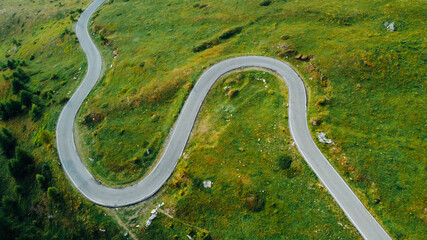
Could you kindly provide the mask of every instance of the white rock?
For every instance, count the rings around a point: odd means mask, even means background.
[[[387,21],[386,23],[383,24],[386,26],[387,31],[392,32],[396,31],[395,30],[395,23],[393,22],[389,24],[388,23]]]
[[[147,221],[145,226],[147,227],[151,225],[152,221],[148,220]],[[139,226],[138,224],[137,228]]]
[[[100,228],[99,229],[100,232],[105,232],[107,230]]]
[[[157,214],[152,214],[149,218],[150,221],[153,221],[157,216]]]
[[[211,188],[212,186],[212,181],[204,181],[203,184],[205,188]]]
[[[331,144],[332,142],[332,140],[331,139],[327,139],[326,136],[327,135],[323,132],[319,132],[317,135],[319,142],[324,143]]]

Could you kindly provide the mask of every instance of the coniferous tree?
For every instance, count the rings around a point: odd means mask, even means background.
[[[12,135],[8,129],[4,128],[2,128],[0,135],[0,147],[2,148],[3,152],[3,153],[7,158],[11,158],[14,156],[15,148],[17,143],[15,138]]]

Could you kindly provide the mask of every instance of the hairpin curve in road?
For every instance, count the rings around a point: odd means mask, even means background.
[[[85,78],[63,109],[58,120],[56,131],[56,138],[58,153],[64,170],[75,187],[88,199],[96,204],[108,207],[116,207],[130,205],[147,199],[154,195],[164,184],[172,174],[183,152],[200,108],[212,85],[222,76],[230,71],[252,67],[261,68],[278,74],[287,84],[289,91],[289,126],[291,134],[299,151],[310,166],[356,228],[365,239],[391,239],[384,230],[368,211],[320,151],[313,140],[308,127],[307,118],[307,99],[306,89],[300,77],[288,64],[276,59],[260,56],[245,56],[233,58],[217,63],[204,72],[195,85],[185,103],[177,120],[163,154],[154,169],[144,178],[136,184],[120,188],[112,188],[99,184],[89,172],[81,161],[75,145],[73,128],[76,115],[81,105],[100,77],[102,69],[102,60],[99,52],[90,37],[88,30],[88,23],[91,16],[105,0],[94,0],[81,15],[76,25],[76,34],[88,60],[88,69]]]

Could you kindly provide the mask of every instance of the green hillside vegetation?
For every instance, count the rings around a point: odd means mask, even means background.
[[[63,106],[82,79],[86,67],[85,59],[72,28],[74,21],[89,2],[66,0],[56,1],[1,0],[0,5],[0,147],[0,234],[2,239],[122,239],[124,233],[114,220],[107,215],[108,211],[94,205],[74,190],[59,164],[54,137],[56,121]]]
[[[183,232],[197,238],[204,234],[214,239],[359,239],[358,233],[321,184],[299,154],[290,136],[287,119],[287,89],[283,81],[268,73],[250,71],[231,74],[218,82],[211,90],[202,108],[192,136],[174,175],[159,195],[152,201],[140,204],[130,210],[122,210],[118,213],[129,226],[144,225],[149,216],[154,204],[165,203],[159,215],[147,229],[134,231],[145,239],[173,239],[174,234],[184,239]],[[211,188],[203,186],[205,181],[211,181]],[[135,209],[141,210],[135,218]],[[173,219],[165,214],[173,215]]]
[[[131,183],[140,179],[155,161],[187,95],[198,76],[211,65],[221,60],[240,55],[264,55],[282,59],[293,64],[301,74],[309,90],[309,119],[313,136],[322,131],[335,143],[330,145],[319,144],[325,154],[379,221],[394,238],[420,238],[425,232],[425,205],[426,187],[425,134],[422,130],[426,121],[425,110],[425,64],[424,17],[425,7],[422,1],[401,2],[377,1],[273,1],[267,6],[260,6],[261,1],[224,1],[176,1],[136,2],[118,1],[104,6],[96,15],[91,29],[105,51],[104,57],[109,67],[104,78],[90,96],[79,115],[81,143],[84,159],[94,175],[105,184],[114,186]],[[395,32],[388,32],[384,22],[395,22]],[[228,31],[242,28],[229,38],[221,39]]]
[[[302,76],[309,91],[309,121],[313,137],[320,131],[335,142],[330,145],[318,144],[322,151],[391,236],[397,239],[424,239],[426,234],[426,140],[425,74],[426,70],[425,1],[322,1],[318,0],[178,1],[165,0],[151,1],[108,0],[96,14],[90,28],[104,58],[105,74],[83,106],[77,119],[78,147],[89,170],[106,185],[115,186],[136,182],[144,176],[161,154],[163,144],[190,90],[201,73],[216,62],[239,55],[264,55],[290,62]],[[232,75],[229,79],[243,78],[225,93],[225,82],[219,83],[204,106],[185,155],[171,179],[158,195],[149,201],[117,211],[126,226],[140,238],[153,239],[194,236],[198,239],[221,238],[228,239],[265,237],[297,239],[358,238],[356,232],[291,144],[286,119],[286,107],[279,108],[276,101],[286,102],[286,90],[270,75],[252,71]],[[3,236],[44,239],[112,239],[128,238],[110,215],[116,211],[95,206],[74,189],[59,164],[54,139],[55,125],[61,109],[84,76],[86,61],[73,31],[73,23],[90,1],[52,0],[5,0],[0,3],[0,126],[6,129],[0,131],[0,195],[1,199],[0,230]],[[148,229],[143,227],[154,204],[165,202],[164,210]],[[267,79],[273,91],[269,93],[256,78]],[[395,22],[395,32],[387,31],[384,22]],[[212,189],[203,188],[201,181],[213,180]],[[275,145],[279,138],[287,140]]]

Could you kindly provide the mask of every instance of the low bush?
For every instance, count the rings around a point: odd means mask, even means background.
[[[17,142],[8,129],[4,128],[2,128],[2,130],[0,134],[0,146],[2,149],[5,156],[10,159],[11,158],[14,156],[15,148],[17,144]]]
[[[259,194],[250,194],[245,198],[245,202],[246,206],[250,211],[255,212],[259,212],[264,209],[265,203],[265,197]]]
[[[30,92],[26,90],[21,90],[19,94],[20,96],[20,101],[22,105],[28,107],[26,108],[30,108],[32,105],[32,100],[33,94]]]
[[[37,121],[42,117],[43,113],[43,108],[42,106],[37,104],[33,104],[30,112],[30,116],[32,121],[35,122]]]
[[[6,121],[17,116],[21,113],[22,113],[22,106],[20,102],[18,101],[12,100],[8,101],[10,102],[0,103],[0,119]]]
[[[273,2],[270,0],[266,0],[262,2],[261,1],[260,6],[268,6]]]
[[[220,34],[219,37],[206,41],[192,48],[192,51],[196,53],[196,52],[200,52],[219,44],[228,39],[240,33],[243,29],[244,28],[240,26],[230,29],[229,29]]]
[[[19,66],[15,72],[13,72],[12,76],[14,79],[18,79],[19,80],[23,83],[24,83],[24,84],[29,82],[30,80],[30,79],[29,75],[21,68]],[[22,65],[22,62],[21,63]]]
[[[11,83],[12,85],[12,90],[13,94],[18,94],[20,91],[25,89],[25,86],[23,82],[18,79],[13,79]]]
[[[240,27],[236,27],[232,29],[226,31],[219,36],[219,39],[224,40],[228,39],[240,33],[243,29],[243,27],[239,26]]]
[[[278,159],[277,161],[280,168],[283,170],[289,169],[292,163],[292,157],[288,155],[281,155]]]
[[[33,156],[24,150],[20,148],[16,148],[15,154],[16,158],[14,159],[9,160],[9,165],[8,163],[9,170],[12,175],[15,179],[19,180],[23,179],[30,174],[31,174],[34,166],[34,161]]]

